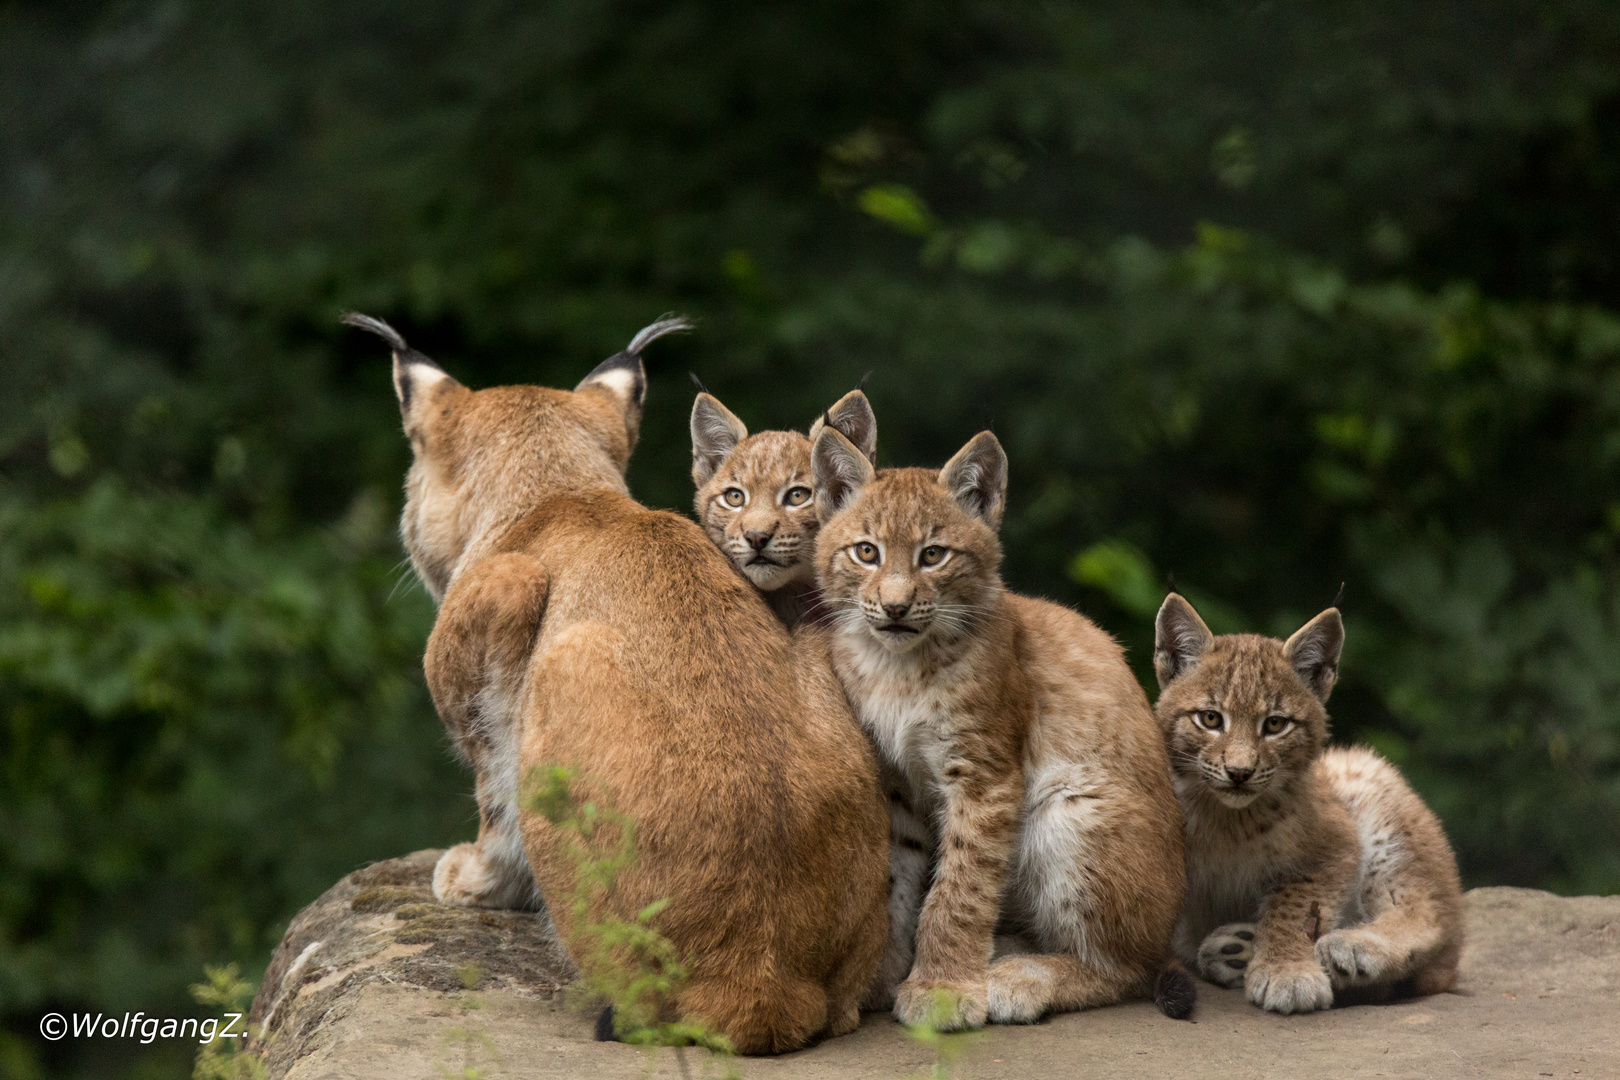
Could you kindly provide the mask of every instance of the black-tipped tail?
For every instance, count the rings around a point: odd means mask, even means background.
[[[597,1019],[594,1034],[595,1041],[602,1042],[618,1041],[615,1027],[615,1015],[613,1005],[607,1005]]]
[[[1157,977],[1153,988],[1153,999],[1156,1006],[1168,1017],[1179,1020],[1189,1020],[1196,1004],[1197,990],[1193,978],[1179,961],[1173,959],[1168,961]]]

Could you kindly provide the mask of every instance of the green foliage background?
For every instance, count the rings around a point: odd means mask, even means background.
[[[1348,657],[1333,709],[1340,737],[1368,740],[1401,764],[1446,821],[1469,882],[1620,892],[1620,12],[1605,3],[976,3],[492,2],[131,2],[0,5],[0,714],[0,1076],[184,1072],[188,1050],[42,1043],[35,1027],[44,1010],[180,1010],[205,961],[262,965],[289,916],[356,864],[470,834],[469,782],[451,762],[418,674],[432,607],[402,569],[392,531],[406,455],[379,343],[337,328],[346,308],[385,316],[464,381],[569,384],[666,309],[700,317],[700,334],[659,345],[633,489],[652,505],[687,506],[689,367],[754,427],[803,424],[869,369],[885,464],[938,463],[983,425],[994,425],[1013,461],[1006,575],[1015,587],[1075,603],[1125,640],[1145,680],[1152,612],[1169,569],[1219,630],[1290,631],[1347,584]]]

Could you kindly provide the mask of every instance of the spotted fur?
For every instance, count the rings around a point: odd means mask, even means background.
[[[581,795],[610,803],[638,821],[638,855],[599,904],[624,920],[664,900],[656,925],[691,967],[672,1009],[716,1028],[744,1053],[782,1052],[852,1029],[887,935],[885,806],[872,754],[822,653],[800,651],[694,523],[678,514],[647,509],[629,497],[622,476],[637,434],[646,382],[638,351],[683,320],[655,323],[570,391],[528,386],[471,390],[407,346],[387,325],[361,319],[358,325],[383,335],[395,349],[395,384],[413,453],[401,530],[412,561],[440,607],[423,664],[438,713],[475,772],[480,818],[478,839],[447,850],[435,868],[433,891],[442,902],[474,906],[547,906],[564,943],[579,957],[572,902],[575,866],[566,837],[522,805],[521,784],[534,766],[549,762],[577,768]]]
[[[1175,1016],[1190,1012],[1192,985],[1168,952],[1184,889],[1181,827],[1163,746],[1147,702],[1115,642],[1087,619],[1062,606],[1009,593],[1000,581],[998,529],[1007,479],[1006,459],[993,435],[981,433],[941,470],[903,469],[874,473],[869,461],[837,431],[825,431],[815,442],[812,459],[820,528],[815,563],[829,622],[807,629],[827,635],[835,669],[880,756],[891,798],[891,941],[869,1006],[892,1006],[899,1020],[955,1028],[1033,1021],[1046,1014],[1152,995]],[[991,962],[997,926],[1026,945]]]
[[[866,396],[856,389],[815,420],[808,437],[795,431],[767,431],[750,435],[745,425],[712,395],[702,391],[694,401],[691,424],[696,515],[709,537],[768,601],[781,620],[790,628],[797,625],[814,604],[814,577],[811,555],[819,523],[814,506],[810,459],[812,440],[828,422],[850,438],[870,461],[876,455],[876,422]]]
[[[1185,599],[1172,592],[1158,615],[1154,663],[1162,690],[1157,709],[1187,827],[1189,897],[1176,933],[1176,951],[1206,978],[1223,986],[1243,987],[1252,1003],[1279,1013],[1315,1011],[1335,1003],[1444,992],[1454,982],[1462,938],[1460,887],[1454,857],[1439,822],[1389,763],[1367,748],[1328,748],[1329,723],[1325,705],[1336,679],[1344,631],[1337,608],[1328,608],[1285,642],[1254,635],[1213,636]]]

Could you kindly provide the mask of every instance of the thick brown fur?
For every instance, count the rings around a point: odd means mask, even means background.
[[[795,431],[765,431],[754,434],[714,396],[704,391],[695,398],[691,420],[696,514],[707,535],[763,595],[786,627],[794,628],[813,609],[816,595],[812,555],[819,523],[814,505],[810,458],[812,441],[826,424],[832,424],[874,460],[876,445],[876,422],[863,391],[855,390],[845,396],[812,423],[808,437]]]
[[[1462,905],[1455,859],[1438,820],[1389,763],[1367,748],[1323,749],[1330,733],[1325,705],[1336,678],[1344,631],[1338,610],[1330,607],[1285,642],[1256,635],[1213,636],[1184,598],[1172,592],[1158,616],[1155,664],[1162,690],[1156,710],[1170,753],[1186,823],[1189,895],[1176,937],[1177,952],[1211,981],[1244,989],[1251,1003],[1281,1013],[1312,1011],[1334,1003],[1443,992],[1454,984],[1462,940]]]
[[[836,431],[825,431],[812,450],[816,496],[823,523],[815,551],[818,580],[830,612],[828,626],[806,628],[827,636],[836,672],[880,754],[891,799],[891,942],[869,1006],[891,1005],[900,1021],[958,1028],[1033,1021],[1045,1014],[1155,995],[1174,1016],[1190,1012],[1194,985],[1168,956],[1185,886],[1181,826],[1165,753],[1147,701],[1115,641],[1082,615],[1058,605],[1009,593],[1001,584],[998,532],[1006,480],[1006,460],[992,434],[980,434],[942,469],[873,470],[862,454]],[[1008,937],[1034,949],[992,959],[997,927]]]
[[[634,442],[646,383],[637,352],[668,324],[657,324],[569,392],[526,385],[471,391],[397,342],[395,381],[414,454],[401,529],[413,561],[441,607],[424,663],[440,718],[475,770],[481,819],[478,840],[449,849],[435,869],[434,892],[444,903],[513,907],[544,898],[565,944],[579,946],[570,910],[575,881],[563,838],[544,818],[520,808],[524,776],[544,762],[578,769],[581,795],[610,804],[638,821],[638,857],[603,903],[627,919],[655,900],[670,900],[655,924],[689,962],[692,974],[674,999],[675,1012],[710,1024],[745,1054],[789,1051],[819,1035],[851,1031],[886,938],[886,810],[872,755],[823,656],[795,656],[789,635],[694,523],[673,513],[646,509],[627,495],[622,473]]]

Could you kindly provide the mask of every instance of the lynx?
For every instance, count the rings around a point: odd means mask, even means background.
[[[833,425],[856,444],[868,459],[875,458],[876,421],[866,396],[857,388],[816,419],[807,437],[793,431],[765,431],[750,436],[745,425],[710,393],[702,392],[695,398],[691,419],[696,514],[706,533],[768,601],[785,626],[795,627],[814,605],[815,587],[811,554],[819,525],[814,506],[810,462],[811,444],[825,425]]]
[[[622,476],[638,432],[646,381],[639,354],[648,343],[687,324],[680,320],[655,322],[570,391],[524,386],[469,390],[375,319],[349,317],[393,346],[395,386],[413,453],[401,530],[413,563],[441,608],[424,657],[427,681],[441,718],[476,773],[479,838],[446,851],[434,871],[434,894],[445,903],[494,907],[546,904],[564,942],[576,948],[569,907],[575,881],[563,838],[544,818],[521,808],[521,781],[539,763],[578,769],[584,796],[609,803],[638,821],[638,858],[601,902],[622,918],[667,898],[656,925],[689,962],[691,974],[674,999],[675,1012],[716,1027],[743,1053],[782,1052],[851,1029],[886,940],[886,807],[873,756],[828,665],[795,658],[788,634],[694,523],[674,513],[650,510],[629,498]]]
[[[1443,992],[1453,986],[1462,941],[1461,896],[1455,860],[1439,822],[1391,765],[1367,748],[1322,750],[1330,732],[1325,705],[1336,680],[1344,632],[1339,610],[1329,607],[1284,642],[1256,635],[1213,636],[1187,600],[1171,592],[1158,613],[1154,661],[1161,692],[1157,709],[1186,823],[1189,895],[1176,935],[1176,951],[1213,983],[1244,990],[1249,1001],[1272,1012],[1310,1012],[1336,1003]]]
[[[994,435],[982,432],[940,470],[898,469],[875,473],[867,457],[836,430],[820,432],[812,456],[816,506],[822,523],[814,558],[829,622],[799,632],[826,634],[835,669],[882,762],[892,810],[890,946],[868,1004],[891,1007],[900,1021],[958,1028],[1034,1021],[1050,1011],[1100,1006],[1151,993],[1165,1013],[1184,1018],[1194,1005],[1194,983],[1169,952],[1185,886],[1180,818],[1164,750],[1147,700],[1114,641],[1083,616],[1059,605],[1008,593],[997,574],[1008,462]],[[997,929],[1039,951],[991,960]]]

